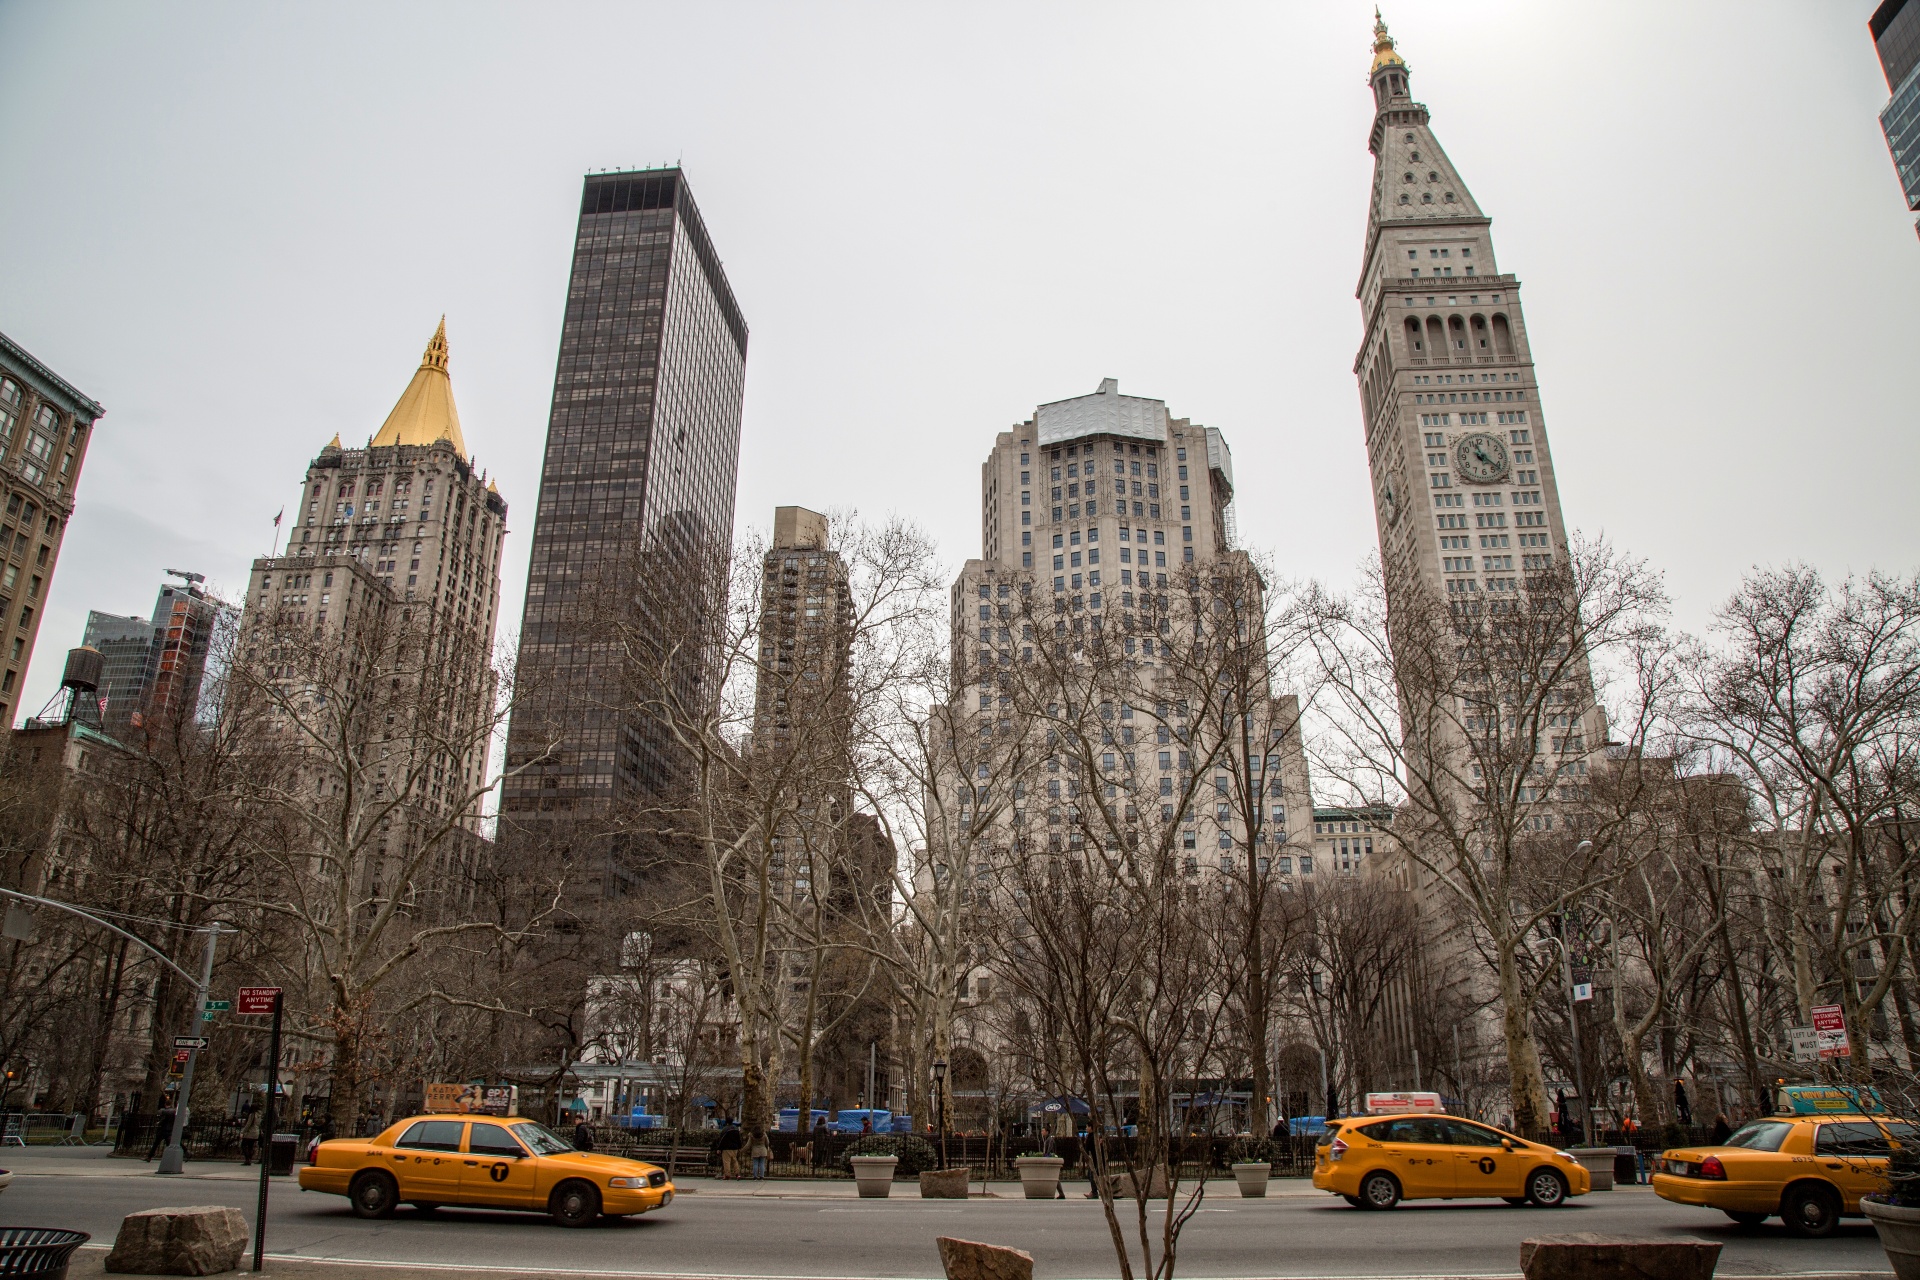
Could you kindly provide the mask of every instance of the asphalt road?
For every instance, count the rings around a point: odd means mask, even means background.
[[[635,1273],[658,1276],[939,1278],[936,1235],[952,1235],[1028,1249],[1046,1280],[1117,1275],[1110,1238],[1097,1202],[1003,1199],[927,1203],[910,1194],[880,1201],[683,1196],[662,1213],[583,1230],[565,1230],[538,1216],[443,1209],[427,1218],[406,1207],[384,1222],[354,1219],[343,1200],[276,1183],[268,1231],[269,1253],[355,1261]],[[1728,1276],[1890,1271],[1870,1225],[1849,1220],[1827,1241],[1795,1240],[1774,1224],[1748,1232],[1736,1228],[1720,1214],[1667,1204],[1640,1188],[1595,1194],[1557,1210],[1516,1208],[1497,1203],[1428,1202],[1381,1214],[1354,1210],[1331,1197],[1290,1195],[1259,1201],[1239,1200],[1229,1185],[1206,1201],[1181,1238],[1178,1274],[1193,1278],[1513,1275],[1524,1237],[1578,1231],[1703,1237],[1725,1242],[1718,1274]],[[124,1213],[169,1204],[228,1204],[252,1216],[253,1187],[234,1181],[114,1177],[22,1176],[0,1198],[0,1222],[86,1230],[100,1243],[110,1242]]]

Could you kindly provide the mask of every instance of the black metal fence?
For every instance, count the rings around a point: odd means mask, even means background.
[[[222,1115],[210,1117],[190,1116],[183,1138],[184,1155],[190,1160],[240,1160],[243,1153],[241,1134],[244,1122],[238,1118]],[[158,1117],[127,1117],[120,1126],[113,1149],[114,1155],[141,1158],[164,1149],[169,1134],[163,1130]],[[295,1159],[303,1159],[307,1145],[319,1130],[309,1126],[280,1128],[279,1132],[298,1132],[300,1139]],[[256,1150],[255,1159],[264,1148],[264,1141]]]
[[[1275,1176],[1309,1176],[1313,1168],[1315,1139],[1304,1136],[1265,1141],[1247,1138],[1198,1137],[1175,1139],[1174,1154],[1185,1178],[1230,1177],[1230,1166],[1241,1159],[1271,1162]],[[939,1142],[935,1134],[888,1135],[772,1133],[768,1176],[780,1178],[850,1178],[846,1157],[854,1148],[879,1141],[909,1139],[926,1164],[938,1158]],[[1092,1157],[1090,1141],[1076,1137],[1047,1140],[1030,1136],[975,1135],[948,1135],[944,1163],[973,1169],[976,1177],[1005,1180],[1019,1177],[1013,1160],[1047,1149],[1066,1161],[1063,1172],[1070,1177],[1085,1177]],[[675,1175],[718,1176],[724,1167],[717,1131],[634,1130],[594,1126],[595,1149],[667,1166],[671,1158]],[[1107,1160],[1118,1163],[1134,1157],[1138,1144],[1136,1139],[1117,1137],[1107,1139]],[[907,1177],[916,1172],[913,1159],[903,1158],[895,1176]],[[738,1153],[737,1173],[747,1177],[751,1167],[744,1149]]]

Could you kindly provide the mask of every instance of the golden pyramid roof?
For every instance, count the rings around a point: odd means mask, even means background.
[[[1395,65],[1404,66],[1404,61],[1396,51],[1395,42],[1390,35],[1378,8],[1376,6],[1376,22],[1374,28],[1375,39],[1374,43],[1375,57],[1369,74],[1379,71],[1383,66]]]
[[[427,446],[444,439],[450,442],[457,454],[464,458],[467,454],[448,375],[448,347],[443,316],[410,383],[371,442],[372,447],[404,445]]]

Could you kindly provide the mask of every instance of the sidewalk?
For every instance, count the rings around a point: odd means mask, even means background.
[[[155,1174],[159,1160],[146,1162],[136,1158],[113,1158],[108,1147],[31,1146],[0,1149],[0,1166],[19,1176],[136,1177]],[[246,1181],[259,1179],[259,1165],[244,1167],[237,1162],[189,1160],[181,1177]]]

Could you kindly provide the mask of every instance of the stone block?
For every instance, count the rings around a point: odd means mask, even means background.
[[[946,1280],[1033,1280],[1033,1258],[1031,1254],[1017,1249],[948,1237],[938,1237],[937,1241]]]
[[[1520,1264],[1526,1280],[1708,1280],[1713,1275],[1722,1246],[1719,1242],[1685,1237],[1653,1240],[1585,1232],[1523,1240],[1521,1247]]]
[[[155,1275],[213,1275],[237,1269],[250,1237],[245,1219],[238,1210],[223,1205],[149,1208],[126,1216],[103,1266],[107,1272]]]
[[[1156,1165],[1151,1168],[1131,1172],[1124,1169],[1107,1174],[1107,1184],[1111,1198],[1116,1200],[1141,1198],[1138,1192],[1144,1186],[1146,1199],[1167,1199],[1170,1193],[1168,1178],[1164,1166]]]
[[[967,1198],[971,1168],[963,1167],[951,1169],[922,1171],[918,1176],[922,1198]]]

